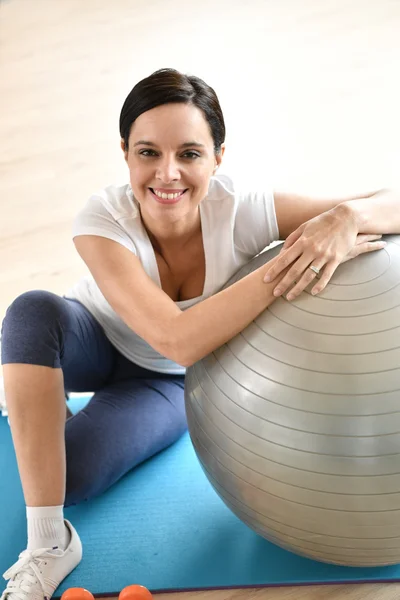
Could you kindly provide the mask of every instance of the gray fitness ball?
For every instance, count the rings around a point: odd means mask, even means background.
[[[386,249],[361,256],[340,266],[324,292],[314,298],[307,291],[291,304],[281,297],[231,341],[188,369],[186,380],[186,404],[190,435],[200,462],[212,486],[231,510],[257,533],[284,548],[320,561],[347,565],[368,566],[400,563],[400,236],[388,236]],[[279,252],[279,246],[258,256],[229,281],[230,285],[269,260]]]

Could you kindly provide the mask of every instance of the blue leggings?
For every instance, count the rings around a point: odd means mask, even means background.
[[[137,465],[175,442],[187,429],[184,405],[184,376],[160,374],[140,367],[125,358],[109,341],[100,325],[87,309],[79,302],[63,298],[47,291],[30,291],[19,296],[8,309],[2,325],[2,364],[13,363],[35,364],[63,370],[65,392],[80,392],[93,391],[94,395],[85,408],[67,420],[65,430],[67,473],[65,506],[74,505],[99,495]]]

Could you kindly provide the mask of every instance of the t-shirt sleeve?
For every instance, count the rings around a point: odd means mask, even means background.
[[[237,249],[254,257],[272,243],[279,239],[279,233],[275,209],[273,190],[270,191],[238,193],[236,197],[237,201],[237,208],[235,217],[234,234],[234,243]]]
[[[102,198],[95,195],[90,197],[83,209],[77,214],[73,222],[72,231],[72,238],[82,235],[95,235],[113,240],[119,243],[135,254],[137,254],[136,248],[134,243],[126,231],[115,217],[111,213],[107,208]]]

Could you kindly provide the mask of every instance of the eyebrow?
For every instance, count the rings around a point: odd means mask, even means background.
[[[203,148],[206,147],[202,144],[198,142],[193,141],[191,142],[186,142],[180,145],[180,148],[195,147]],[[148,146],[157,147],[157,145],[150,141],[142,140],[140,140],[134,144],[134,148],[135,147],[139,145],[144,145]]]

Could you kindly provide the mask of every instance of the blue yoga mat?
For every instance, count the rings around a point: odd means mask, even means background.
[[[84,549],[83,561],[56,591],[57,597],[68,587],[86,587],[95,594],[110,595],[133,583],[144,585],[153,591],[192,590],[216,588],[293,585],[350,582],[386,582],[400,580],[400,566],[369,568],[342,567],[315,562],[288,552],[262,539],[243,524],[228,510],[210,486],[195,456],[189,436],[185,435],[174,445],[130,473],[98,499],[65,510],[66,517],[71,520],[81,536]],[[26,525],[25,508],[7,419],[0,420],[0,574],[17,560],[18,553],[26,546]],[[69,402],[75,410],[86,401],[75,399]]]

